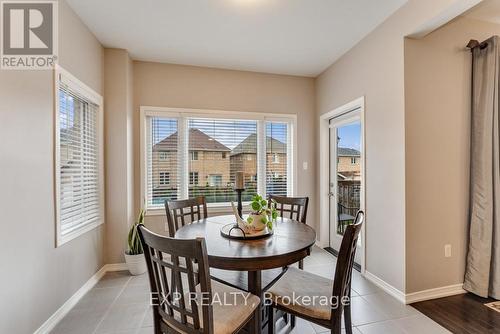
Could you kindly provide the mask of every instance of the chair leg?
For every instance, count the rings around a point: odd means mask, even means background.
[[[292,330],[295,326],[296,322],[296,316],[291,314],[290,317],[290,327]]]
[[[304,268],[304,261],[303,260],[299,260],[299,269],[303,270]]]
[[[286,325],[287,323],[288,325],[289,319],[289,314],[285,312],[283,312],[282,317],[282,318]]]
[[[275,332],[275,327],[274,314],[274,310],[272,306],[268,306],[268,334],[274,334]]]
[[[354,333],[352,331],[351,312],[351,308],[350,304],[345,306],[344,307],[344,318],[346,334],[350,334]]]
[[[336,322],[334,326],[333,326],[331,330],[331,334],[341,334],[341,322]]]

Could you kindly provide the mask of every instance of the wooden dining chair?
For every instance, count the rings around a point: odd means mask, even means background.
[[[272,199],[276,204],[276,208],[280,216],[280,217],[284,217],[304,223],[306,223],[309,198],[307,197],[292,197],[273,195],[268,195],[269,203]]]
[[[276,208],[280,217],[284,217],[304,223],[306,223],[307,217],[307,213],[309,198],[307,197],[291,197],[272,195],[268,195],[269,203],[273,200],[276,204]],[[303,260],[299,260],[299,268],[302,269],[304,268],[304,264]]]
[[[169,236],[173,237],[178,229],[197,220],[199,220],[207,218],[207,204],[204,196],[193,198],[182,200],[177,200],[165,201],[165,207],[168,226]]]
[[[210,279],[207,251],[204,238],[190,239],[176,239],[162,236],[149,231],[142,223],[138,229],[146,260],[150,284],[153,310],[154,334],[186,333],[191,334],[221,334],[236,333],[241,329],[254,317],[260,303],[260,298],[247,292],[233,288]],[[193,269],[193,262],[197,262],[198,272]],[[213,300],[228,301],[224,303],[213,302]],[[196,275],[200,282],[196,285]]]
[[[358,211],[353,225],[347,225],[342,241],[337,261],[334,280],[329,279],[292,267],[267,291],[271,301],[269,316],[268,334],[274,334],[274,308],[304,319],[330,329],[332,334],[341,334],[341,326],[342,314],[344,313],[345,326],[347,334],[352,334],[351,309],[351,279],[357,243],[364,219],[364,211]],[[320,298],[328,298],[329,303],[322,302]]]

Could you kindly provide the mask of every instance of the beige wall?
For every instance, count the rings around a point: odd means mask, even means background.
[[[133,200],[134,195],[133,178],[133,152],[132,129],[133,107],[132,103],[133,73],[132,61],[126,50],[118,49],[105,49],[104,56],[104,90],[105,112],[105,129],[106,191],[106,214],[105,263],[124,263],[123,253],[126,249],[126,244],[128,228],[134,221]]]
[[[3,231],[0,235],[2,247],[2,273],[0,277],[0,333],[31,334],[43,323],[103,265],[103,227],[98,228],[55,249],[55,234],[53,178],[53,106],[54,96],[52,71],[10,71],[0,70],[0,203]],[[62,66],[102,95],[102,46],[62,0],[59,7],[59,61]]]
[[[406,215],[407,291],[411,292],[462,283],[463,279],[467,246],[469,183],[470,99],[471,61],[470,52],[464,48],[470,39],[484,40],[496,34],[500,34],[500,25],[460,17],[421,40],[407,40],[405,44],[406,144]],[[444,244],[452,244],[452,258],[444,258]]]
[[[324,114],[361,96],[365,96],[366,174],[366,238],[366,270],[373,274],[402,292],[405,292],[405,169],[404,70],[404,36],[414,33],[430,22],[441,16],[460,1],[444,0],[409,0],[406,4],[317,78],[316,87],[318,115]],[[320,236],[322,241],[328,236],[325,234]]]
[[[195,108],[223,110],[297,114],[298,118],[298,125],[300,129],[298,133],[298,188],[297,195],[310,196],[312,203],[315,203],[315,155],[314,136],[316,124],[314,106],[315,101],[314,88],[314,79],[309,78],[206,68],[146,62],[134,61],[134,101],[135,123],[135,186],[138,190],[140,186],[139,127],[139,109],[141,105],[153,106]],[[164,228],[165,218],[161,216],[148,219],[150,225],[158,231]],[[316,226],[316,217],[313,209],[308,214],[308,221],[312,226]],[[142,200],[136,191],[136,208],[140,205]],[[301,168],[304,161],[308,161],[309,169],[305,171]]]

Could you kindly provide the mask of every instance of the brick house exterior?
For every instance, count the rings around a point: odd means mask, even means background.
[[[348,178],[355,180],[355,179],[359,180],[361,170],[360,159],[360,152],[357,150],[349,148],[339,147],[337,154],[338,159],[337,164],[337,170],[339,177]]]
[[[251,134],[231,151],[231,163],[230,165],[231,175],[238,171],[244,171],[245,184],[256,185],[257,177],[257,134]],[[287,164],[287,151],[286,144],[274,138],[267,136],[266,139],[266,178],[276,180],[274,181],[283,184],[286,188]]]
[[[218,141],[198,129],[191,128],[189,131],[189,184],[193,186],[203,186],[207,185],[216,186],[226,186],[230,181],[230,149]],[[153,146],[152,159],[152,175],[153,189],[158,188],[176,188],[178,182],[177,159],[178,134],[175,132]]]

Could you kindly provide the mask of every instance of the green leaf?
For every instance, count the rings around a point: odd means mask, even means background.
[[[273,229],[273,225],[271,221],[268,221],[267,224],[268,229],[271,230]]]
[[[262,207],[266,207],[267,205],[267,201],[265,200],[261,200],[261,202],[260,202]]]
[[[248,224],[252,224],[253,220],[253,218],[252,217],[248,217],[247,220]]]
[[[252,202],[251,207],[252,205],[252,209],[256,212],[259,212],[261,209],[261,204],[258,202]]]
[[[268,219],[267,216],[263,216],[261,219],[262,224],[267,224],[268,223]]]
[[[278,216],[278,212],[274,210],[272,213],[272,219],[275,220],[276,220]]]

